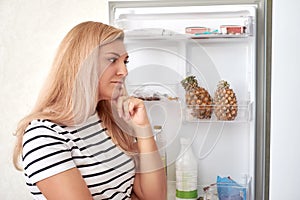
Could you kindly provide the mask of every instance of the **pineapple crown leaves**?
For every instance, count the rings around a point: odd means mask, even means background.
[[[221,80],[220,82],[219,80],[218,86],[217,84],[218,89],[225,89],[230,87],[230,85],[227,81],[223,80]]]
[[[181,81],[181,83],[184,89],[187,90],[191,88],[197,87],[198,85],[198,83],[195,76],[189,76],[187,77]]]

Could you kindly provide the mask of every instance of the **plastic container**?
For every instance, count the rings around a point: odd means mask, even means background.
[[[189,145],[191,144],[190,140],[185,138],[181,138],[180,140],[181,146],[181,150],[178,158],[176,161],[176,199],[178,200],[185,199],[197,199],[198,195],[197,183],[198,177],[198,166],[197,159]]]
[[[211,185],[207,187],[205,187],[203,200],[249,200],[250,198],[250,191],[251,179],[250,177],[245,184],[241,184],[229,182],[227,183],[216,183]]]

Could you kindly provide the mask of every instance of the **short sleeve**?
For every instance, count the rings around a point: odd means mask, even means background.
[[[53,129],[49,126],[49,122],[41,121],[33,121],[27,128],[24,134],[23,140],[23,144],[22,160],[23,166],[27,180],[26,182],[33,184],[39,181],[72,168],[76,167],[73,161],[70,147],[69,147],[68,143],[70,139],[67,138]]]

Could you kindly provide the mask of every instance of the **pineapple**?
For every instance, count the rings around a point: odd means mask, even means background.
[[[192,116],[201,119],[210,119],[212,114],[212,98],[206,89],[202,88],[203,87],[198,86],[198,83],[194,76],[190,76],[186,77],[181,83],[186,92],[185,99],[186,97],[186,102],[187,106],[192,108]]]
[[[218,82],[217,90],[215,91],[214,98],[214,102],[215,106],[214,108],[214,112],[218,120],[226,120],[224,121],[234,120],[237,115],[238,109],[237,104],[237,100],[236,96],[234,92],[230,87],[229,83],[226,81],[222,80]]]

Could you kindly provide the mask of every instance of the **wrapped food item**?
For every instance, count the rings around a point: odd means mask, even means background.
[[[229,177],[225,177],[223,178],[219,176],[217,176],[217,188],[218,196],[219,200],[229,200],[227,199],[234,200],[246,200],[246,188],[240,185],[233,180]]]
[[[151,88],[143,87],[144,88],[140,88],[134,91],[132,95],[133,97],[138,98],[144,101],[154,101],[169,100],[173,100],[177,101],[178,99],[178,97],[174,97],[169,95],[169,94],[159,92],[152,89]]]

